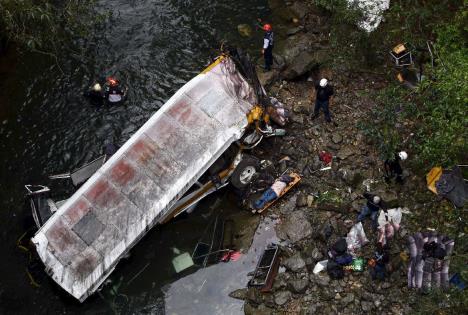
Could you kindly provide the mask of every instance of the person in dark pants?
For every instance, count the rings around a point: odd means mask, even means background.
[[[320,109],[322,109],[324,113],[326,121],[329,123],[331,120],[329,109],[329,105],[330,99],[334,94],[333,87],[328,84],[328,79],[322,78],[319,83],[315,85],[316,94],[316,98],[314,112],[312,118],[313,119],[317,118],[319,114]]]
[[[91,104],[96,105],[94,106],[99,106],[103,105],[105,97],[101,84],[97,83],[95,83],[89,90],[84,93],[85,96],[89,98]]]
[[[262,27],[265,32],[262,53],[264,57],[265,63],[265,71],[270,71],[273,64],[273,45],[274,35],[272,30],[272,26],[270,24],[266,24]]]
[[[374,229],[377,229],[378,223],[377,221],[380,209],[384,209],[384,207],[383,202],[379,196],[371,194],[367,192],[363,194],[363,197],[367,199],[367,203],[363,206],[359,215],[358,214],[357,222],[361,222],[368,216],[372,217],[371,218]]]
[[[385,179],[387,183],[391,181],[394,177],[396,181],[396,182],[400,184],[404,183],[403,182],[403,171],[399,161],[405,161],[408,157],[408,155],[405,151],[401,151],[401,152],[395,154],[393,158],[394,159],[389,159],[385,160],[384,164],[385,174]]]

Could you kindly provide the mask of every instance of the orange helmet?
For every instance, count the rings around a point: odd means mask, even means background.
[[[118,84],[118,80],[112,77],[108,77],[110,78],[107,78],[107,82],[108,82],[110,86],[116,86]]]
[[[266,24],[263,26],[263,30],[266,31],[271,31],[272,30],[272,26],[270,24]]]

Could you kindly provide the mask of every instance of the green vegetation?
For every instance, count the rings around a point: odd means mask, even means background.
[[[335,54],[334,59],[336,64],[345,64],[349,69],[364,68],[374,72],[386,73],[391,83],[384,91],[376,91],[376,107],[372,113],[373,120],[364,121],[359,125],[377,147],[382,159],[390,158],[395,150],[403,148],[410,151],[419,169],[425,171],[436,165],[447,167],[456,164],[465,164],[466,154],[468,148],[466,144],[468,119],[468,51],[467,47],[468,29],[468,13],[466,0],[428,0],[424,1],[416,0],[392,1],[390,9],[385,13],[385,22],[375,31],[369,34],[356,27],[361,16],[354,10],[348,10],[347,0],[312,0],[317,6],[330,13],[332,44]],[[424,79],[415,90],[406,90],[395,80],[396,70],[382,69],[379,65],[387,63],[389,50],[398,43],[409,43],[414,47],[413,51],[415,64],[411,71],[418,73],[421,66]],[[434,65],[429,51],[427,47],[428,43],[432,46]]]
[[[97,14],[93,8],[94,0],[66,0],[62,1],[46,0],[2,0],[0,3],[0,39],[4,42],[13,42],[19,47],[57,57],[59,51],[75,40],[81,38],[88,36],[95,25],[104,19],[103,15]]]

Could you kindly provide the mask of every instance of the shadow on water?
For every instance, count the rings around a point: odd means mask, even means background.
[[[132,302],[128,313],[140,313],[153,297],[162,301],[161,286],[168,285],[187,274],[176,275],[172,268],[173,247],[186,251],[191,251],[206,223],[207,217],[202,207],[191,216],[179,219],[152,231],[133,249],[131,258],[119,265],[111,278],[112,284],[101,291],[104,300],[97,294],[80,304],[67,295],[48,278],[44,279],[40,288],[33,288],[25,271],[29,256],[16,246],[16,241],[32,224],[29,210],[24,204],[24,184],[41,184],[49,174],[60,173],[77,167],[101,154],[104,143],[110,140],[120,146],[180,87],[203,68],[215,54],[221,40],[227,39],[256,54],[263,33],[257,32],[250,38],[241,38],[237,32],[237,25],[245,23],[254,26],[258,17],[266,18],[269,13],[266,0],[242,0],[238,1],[216,0],[209,3],[192,0],[138,0],[98,0],[98,10],[112,10],[110,22],[93,37],[86,41],[86,50],[61,56],[62,75],[56,65],[42,55],[20,54],[14,73],[9,73],[3,85],[9,91],[0,95],[8,100],[0,101],[3,106],[0,122],[0,231],[0,248],[3,258],[0,262],[0,313],[17,314],[56,314],[67,313],[106,314],[113,313],[109,303],[110,287],[122,282],[118,292],[126,295]],[[130,89],[129,101],[123,106],[96,108],[90,106],[82,96],[83,90],[97,78],[116,74]],[[165,306],[161,301],[151,313],[164,312]],[[144,268],[144,270],[128,285],[128,281]],[[227,207],[224,200],[219,209]]]

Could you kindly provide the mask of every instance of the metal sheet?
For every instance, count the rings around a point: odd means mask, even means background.
[[[206,72],[197,76],[183,87],[157,112],[69,199],[59,209],[36,234],[33,240],[39,255],[54,280],[64,289],[81,301],[94,292],[110,273],[123,255],[155,224],[161,222],[169,216],[171,207],[229,146],[241,137],[247,124],[246,114],[256,103],[254,91],[236,70],[235,65],[228,57]]]

